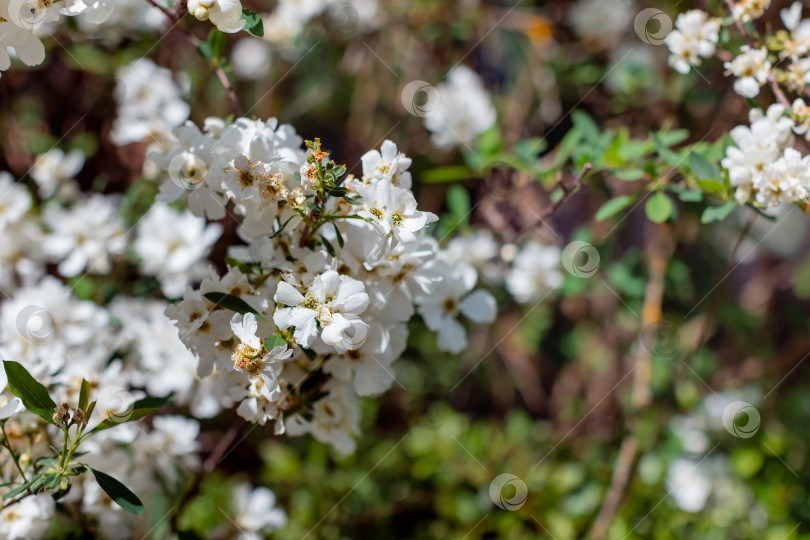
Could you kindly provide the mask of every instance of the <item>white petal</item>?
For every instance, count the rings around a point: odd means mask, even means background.
[[[477,323],[490,323],[494,321],[497,311],[497,305],[493,296],[488,292],[482,289],[478,289],[465,297],[459,304],[459,309],[461,313],[471,320]]]
[[[305,297],[296,289],[291,285],[284,281],[279,281],[275,297],[275,301],[289,306],[297,306],[305,301]]]
[[[465,328],[454,318],[446,317],[438,333],[438,345],[439,349],[452,353],[461,353],[467,346],[467,336]]]

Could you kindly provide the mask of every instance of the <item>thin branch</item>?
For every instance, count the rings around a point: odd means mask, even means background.
[[[582,182],[585,176],[590,172],[593,167],[591,163],[586,163],[578,175],[576,176],[571,184],[567,184],[562,179],[557,181],[552,188],[551,193],[558,187],[564,192],[561,198],[547,207],[537,218],[533,223],[523,229],[525,231],[533,230],[543,224],[545,220],[557,212],[562,205],[583,185]]]
[[[170,521],[172,531],[176,530],[178,520],[184,508],[191,500],[198,491],[202,480],[210,473],[211,473],[223,458],[246,424],[240,417],[229,429],[219,441],[194,477],[189,487],[183,494],[174,508]]]
[[[652,325],[660,324],[662,317],[662,308],[666,269],[674,248],[672,233],[666,225],[658,225],[647,245],[649,277],[645,293],[640,332],[633,349],[636,355],[635,373],[632,392],[632,410],[628,416],[629,432],[622,442],[609,486],[602,506],[591,528],[590,538],[600,540],[605,538],[610,524],[619,509],[628,483],[632,475],[633,468],[638,452],[638,416],[651,403],[651,378],[652,344],[644,344],[646,330]]]
[[[203,42],[196,36],[187,30],[179,26],[179,22],[185,12],[186,2],[181,0],[176,3],[175,8],[169,10],[160,5],[154,0],[145,0],[150,4],[158,9],[173,23],[169,31],[176,28],[189,42],[196,50]],[[225,89],[232,103],[237,116],[243,116],[244,112],[236,92],[226,74],[218,62],[212,62],[211,64],[218,78]]]

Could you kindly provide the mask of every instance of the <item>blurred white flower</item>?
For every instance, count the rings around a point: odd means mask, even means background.
[[[188,211],[179,212],[164,202],[156,202],[139,224],[134,248],[140,260],[140,270],[147,275],[156,275],[161,284],[161,289],[168,298],[180,297],[190,282],[201,279],[207,275],[207,266],[204,259],[222,233],[222,226],[216,223],[206,225],[206,221]]]
[[[496,120],[496,113],[490,97],[477,73],[463,64],[454,68],[448,73],[446,82],[437,84],[438,100],[434,108],[428,111],[424,118],[424,125],[432,133],[431,140],[434,145],[440,148],[450,148],[461,145],[473,145],[479,134],[493,126]]]
[[[233,500],[234,520],[239,530],[238,540],[260,540],[266,537],[267,533],[283,527],[287,521],[287,516],[283,511],[275,507],[276,503],[276,498],[273,492],[265,487],[252,488],[249,483],[240,483],[235,487]]]

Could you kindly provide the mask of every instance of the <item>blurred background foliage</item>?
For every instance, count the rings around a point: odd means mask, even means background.
[[[705,209],[727,199],[723,186],[713,202],[695,194],[693,151],[715,163],[725,148],[727,130],[746,119],[748,104],[733,94],[717,60],[688,76],[677,75],[666,66],[666,47],[644,43],[633,30],[633,16],[651,5],[672,16],[704,1],[629,3],[629,18],[611,35],[612,22],[590,34],[574,27],[571,12],[587,2],[382,1],[383,26],[340,33],[330,21],[317,16],[289,46],[270,45],[269,74],[255,81],[231,77],[249,114],[292,123],[305,138],[317,137],[357,174],[360,154],[389,137],[410,156],[420,206],[441,214],[440,238],[486,226],[507,243],[531,233],[562,246],[575,239],[591,242],[599,251],[600,267],[593,277],[568,276],[557,298],[522,308],[496,287],[501,313],[493,328],[476,328],[470,350],[456,358],[440,352],[420,322],[413,323],[409,350],[397,366],[397,384],[382,400],[366,400],[357,454],[342,458],[311,438],[280,438],[258,425],[224,458],[179,519],[189,538],[232,537],[227,509],[233,481],[243,479],[272,487],[290,521],[277,538],[548,538],[560,540],[585,537],[603,501],[625,432],[634,347],[645,346],[651,353],[653,403],[638,417],[640,456],[608,538],[810,539],[810,479],[806,471],[810,409],[806,372],[810,270],[806,218],[789,215],[780,234],[768,237],[773,223],[742,207],[723,220],[705,219]],[[207,62],[177,35],[135,37],[122,45],[71,39],[77,28],[63,27],[42,68],[5,72],[0,85],[1,167],[21,176],[37,154],[54,146],[83,149],[89,160],[78,179],[85,190],[124,193],[132,222],[148,208],[157,188],[140,177],[144,146],[114,147],[106,137],[115,114],[115,70],[143,54],[188,76],[193,120],[231,114],[229,101]],[[498,110],[498,127],[483,134],[475,146],[447,152],[433,148],[420,118],[409,114],[399,101],[404,84],[417,78],[436,85],[457,62],[471,66],[482,76]],[[645,242],[657,227],[666,227],[674,245],[664,280],[663,324],[651,330],[640,325],[648,276]],[[762,422],[753,438],[734,437],[719,421],[724,405],[741,397],[759,410]],[[114,277],[86,279],[76,294],[103,303],[123,287],[158,295],[155,284]],[[529,489],[524,505],[513,512],[497,507],[489,494],[490,482],[503,472],[517,476]],[[533,216],[560,199],[558,167],[575,176],[587,162],[594,166],[579,189],[539,225]],[[232,421],[226,416],[203,423],[203,446],[212,448]],[[172,498],[152,502],[153,537],[161,537]],[[652,192],[665,194],[664,209],[639,204]],[[185,19],[184,26],[204,39],[207,25]],[[257,13],[272,9],[272,2],[246,1]],[[679,179],[654,186],[671,169]],[[228,35],[225,59],[238,39]]]

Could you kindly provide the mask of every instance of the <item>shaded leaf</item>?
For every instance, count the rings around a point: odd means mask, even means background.
[[[24,406],[30,411],[44,419],[49,423],[54,424],[53,415],[55,411],[56,405],[49,395],[46,387],[34,379],[24,367],[19,362],[3,360],[5,370],[8,380],[8,386],[13,395],[21,399]]]
[[[118,480],[107,474],[88,467],[94,476],[96,481],[105,493],[117,504],[123,509],[135,515],[141,515],[144,510],[144,506],[137,496]]]

